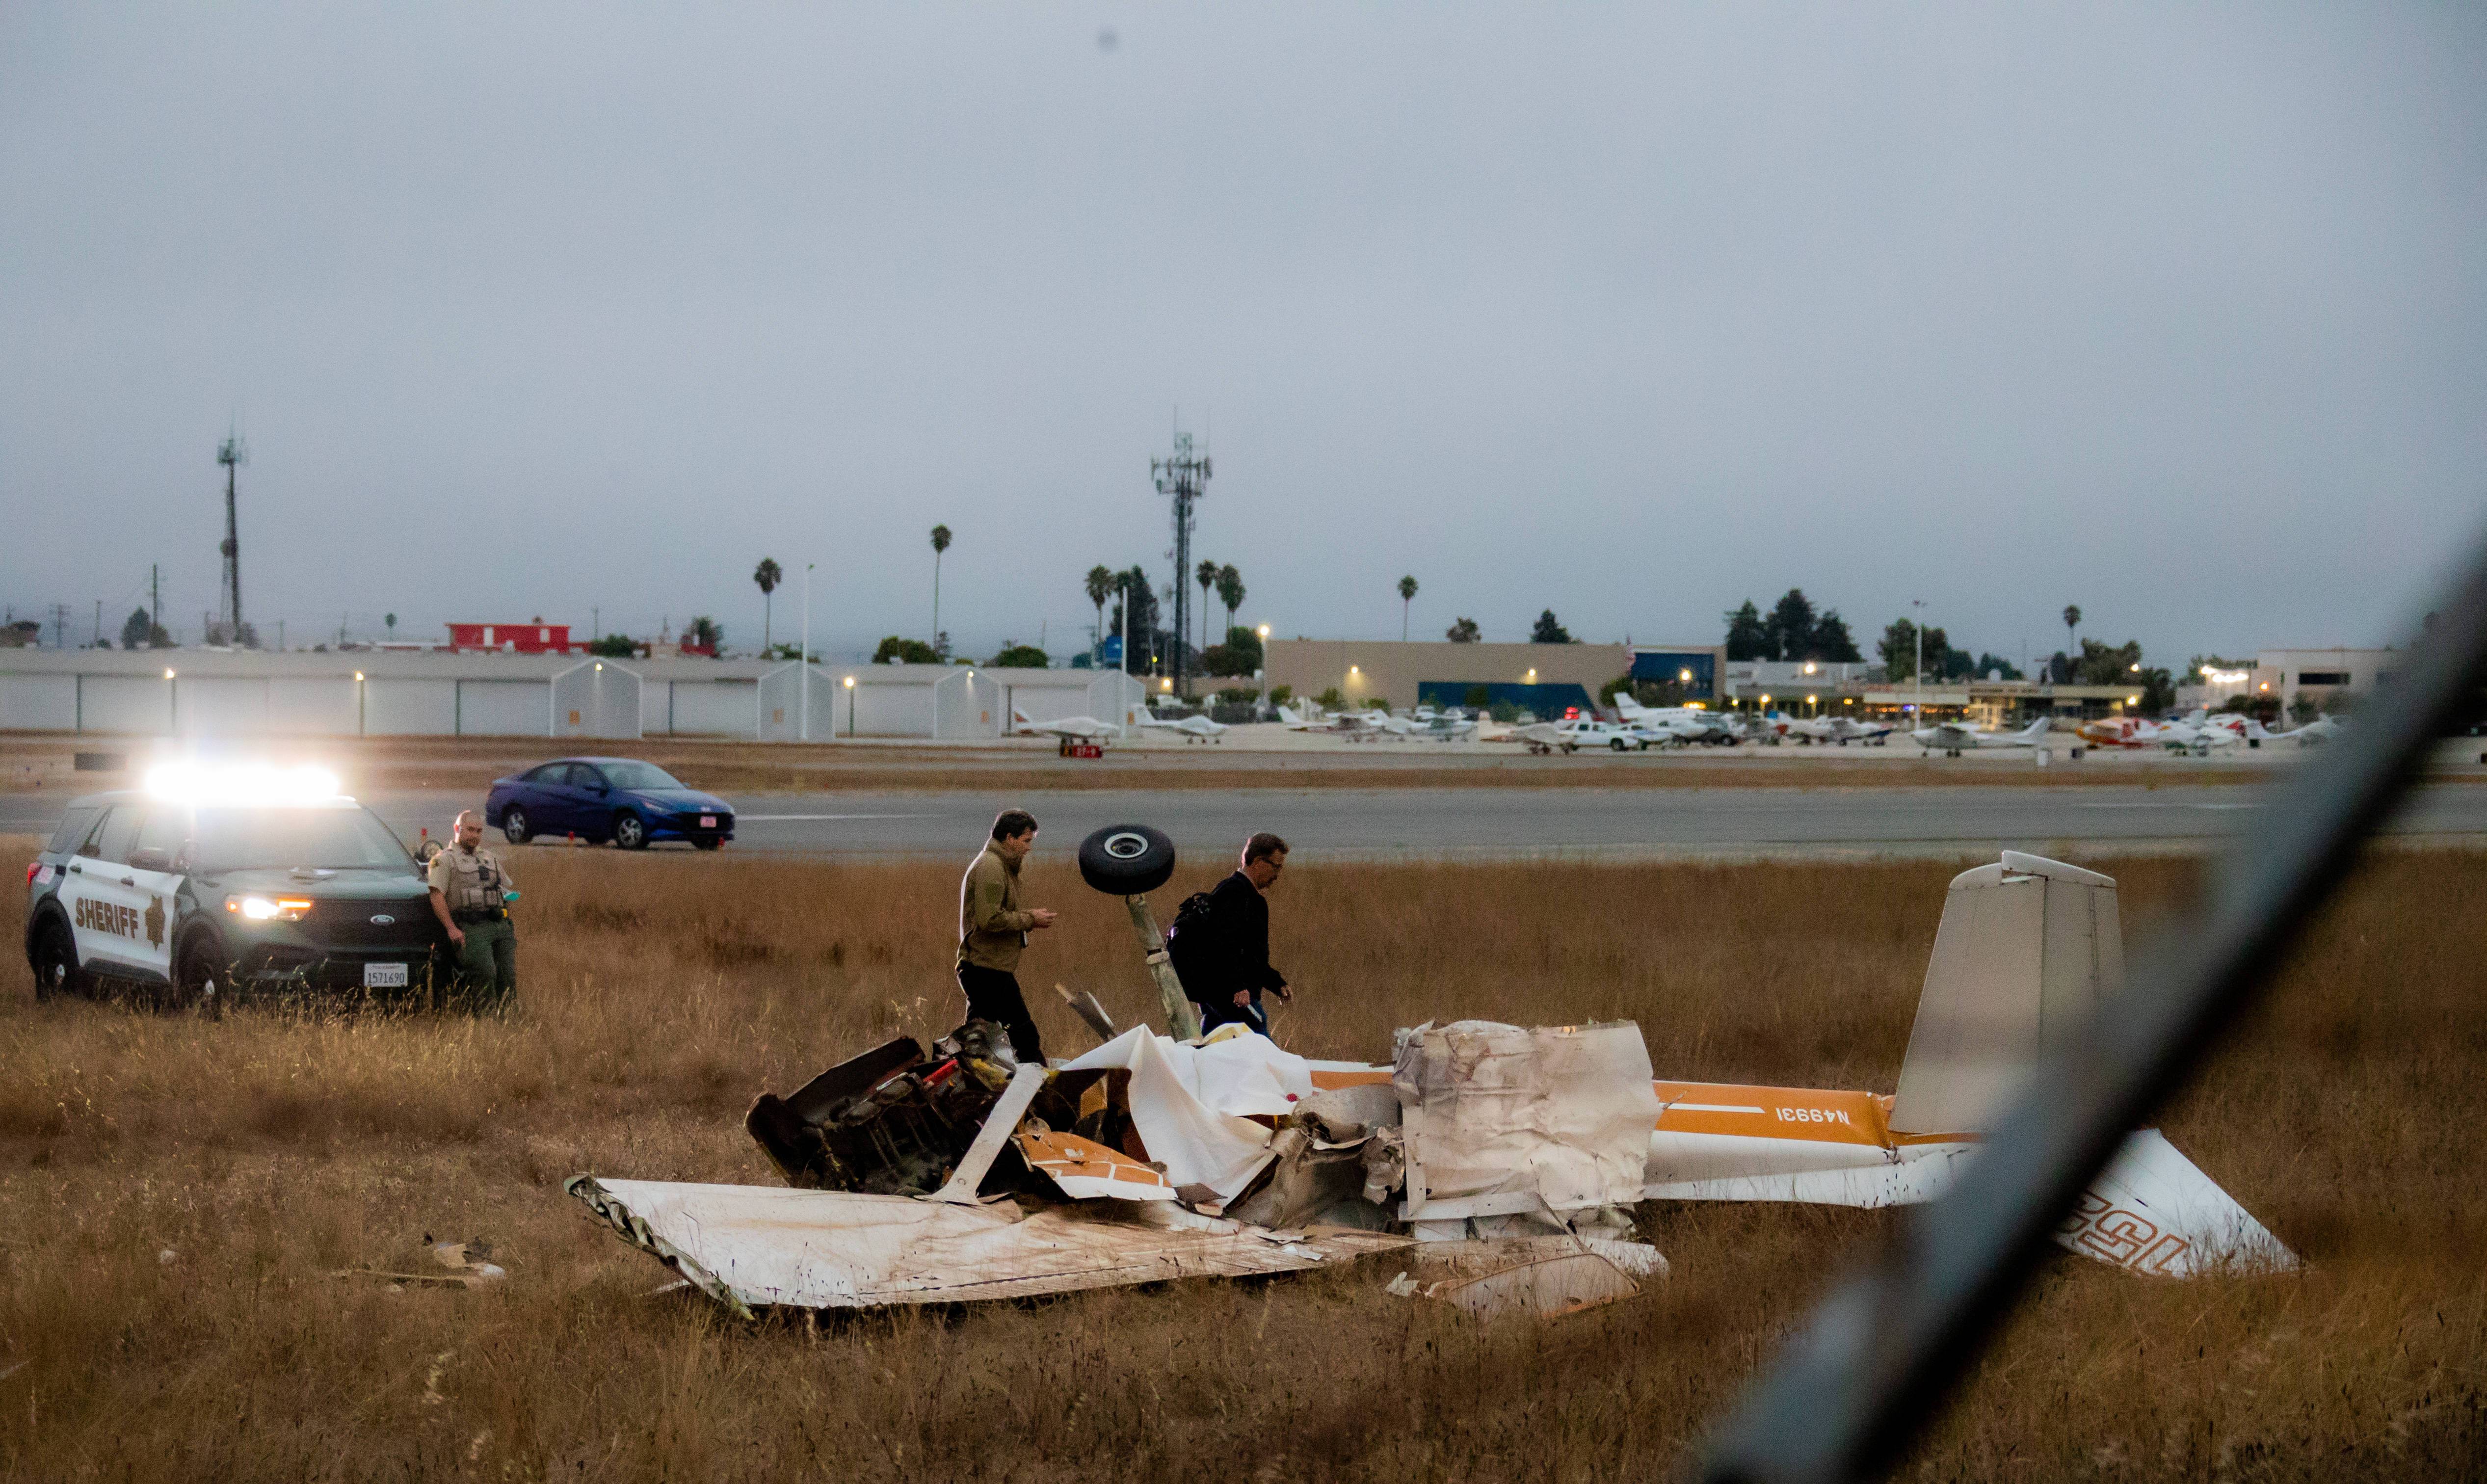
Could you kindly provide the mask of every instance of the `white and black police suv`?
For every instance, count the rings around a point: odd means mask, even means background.
[[[75,799],[30,871],[26,948],[40,999],[122,983],[169,995],[175,1004],[212,1007],[238,992],[290,989],[372,992],[396,996],[428,984],[443,936],[432,911],[426,881],[405,847],[379,818],[329,788],[151,790],[93,795]]]

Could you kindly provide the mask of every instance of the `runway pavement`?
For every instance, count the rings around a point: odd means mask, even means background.
[[[1164,829],[1184,853],[1235,851],[1251,830],[1271,829],[1287,837],[1301,859],[1565,855],[1626,858],[1979,854],[1996,849],[2202,849],[2243,824],[2259,791],[2246,788],[1986,787],[1635,789],[1407,789],[881,792],[734,797],[740,826],[733,853],[954,856],[973,849],[999,807],[1029,807],[1045,826],[1040,851],[1064,850],[1098,826],[1137,821]],[[2422,789],[2389,827],[2393,834],[2487,845],[2487,785],[2450,784]],[[481,804],[480,797],[451,790],[379,794],[365,800],[411,841],[421,826],[440,834],[459,808]],[[0,832],[49,832],[67,796],[0,796]]]

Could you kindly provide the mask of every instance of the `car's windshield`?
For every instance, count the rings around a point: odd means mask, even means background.
[[[680,789],[685,786],[662,770],[650,764],[634,761],[601,763],[597,765],[614,787],[625,790],[654,790]]]
[[[264,867],[312,867],[345,869],[412,869],[411,857],[394,834],[365,808],[201,808],[197,816],[192,868],[199,870]]]

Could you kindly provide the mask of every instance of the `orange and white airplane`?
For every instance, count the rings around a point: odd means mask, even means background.
[[[1963,872],[1950,885],[1895,1093],[1657,1080],[1660,1106],[1645,1171],[1642,1199],[1776,1201],[1868,1207],[1920,1203],[1942,1194],[2038,1058],[2123,986],[2122,944],[2115,883],[2109,876],[2008,850],[1998,862]],[[2277,1270],[2297,1265],[2285,1246],[2154,1129],[2136,1132],[2056,1236],[2068,1249],[2139,1273],[2176,1276],[2227,1268]],[[1389,1077],[1392,1069],[1315,1062],[1312,1081],[1325,1088]],[[1397,1215],[1412,1223],[1492,1214],[1420,1199],[1404,1203]]]
[[[623,1237],[737,1313],[762,1306],[838,1307],[1006,1298],[1183,1277],[1295,1271],[1427,1242],[1557,1233],[1623,1272],[1663,1273],[1663,1259],[1640,1244],[1608,1240],[1635,1200],[1785,1201],[1870,1208],[1930,1201],[1949,1187],[2037,1059],[2122,988],[2121,927],[2113,880],[2063,863],[2011,852],[1951,882],[1895,1094],[1654,1079],[1638,1029],[1627,1022],[1537,1030],[1473,1022],[1402,1031],[1395,1066],[1298,1058],[1252,1033],[1181,1043],[1135,1027],[1068,1064],[1018,1067],[940,1189],[900,1193],[573,1178],[564,1186]],[[2135,1133],[2054,1234],[2065,1248],[2138,1274],[2165,1276],[2294,1268],[2294,1254],[2154,1129]],[[1048,1084],[1129,1118],[1119,1148],[1047,1126],[1028,1111]],[[1027,1211],[984,1185],[1006,1146],[1059,1197]],[[847,1076],[878,1051],[822,1075],[875,1102],[880,1084]],[[956,1062],[919,1078],[925,1087],[957,1071]]]

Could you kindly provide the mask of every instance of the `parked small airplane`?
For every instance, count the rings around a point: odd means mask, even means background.
[[[1188,741],[1216,742],[1228,728],[1204,714],[1195,714],[1179,719],[1164,719],[1151,715],[1143,718],[1141,724],[1145,729],[1179,732]]]
[[[1948,722],[1917,729],[1911,735],[1923,749],[1956,757],[1968,750],[2007,747],[2035,747],[2043,742],[2051,725],[2050,718],[2041,716],[2018,732],[1998,733]]]
[[[1892,724],[1882,722],[1862,722],[1844,715],[1832,718],[1835,742],[1842,746],[1853,742],[1863,745],[1884,746],[1896,729]]]
[[[1123,728],[1084,715],[1058,718],[1040,723],[1030,720],[1022,710],[1014,709],[1012,734],[1021,736],[1051,736],[1066,746],[1076,743],[1099,743],[1123,736]]]

